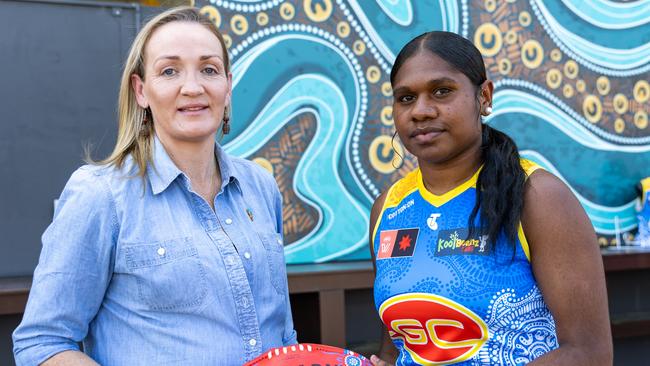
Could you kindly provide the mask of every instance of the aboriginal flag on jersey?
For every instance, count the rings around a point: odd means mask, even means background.
[[[380,234],[379,248],[376,259],[382,259],[398,257],[409,257],[413,255],[415,248],[419,231],[419,228],[408,228],[410,229],[390,230],[381,231]]]

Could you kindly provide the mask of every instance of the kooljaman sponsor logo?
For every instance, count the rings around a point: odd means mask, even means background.
[[[379,313],[392,339],[399,339],[403,341],[405,349],[416,363],[423,365],[442,365],[464,361],[473,357],[488,339],[488,328],[484,321],[472,311],[461,305],[449,299],[437,295],[422,293],[410,293],[395,296],[387,300],[380,306]]]
[[[469,254],[489,254],[488,235],[479,235],[478,230],[476,230],[471,237],[468,237],[468,229],[464,228],[457,228],[459,229],[441,230],[438,235],[435,252],[436,256],[458,255]]]

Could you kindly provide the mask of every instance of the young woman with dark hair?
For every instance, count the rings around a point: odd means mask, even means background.
[[[491,113],[493,83],[487,79],[482,55],[469,40],[450,32],[428,32],[412,40],[399,53],[391,73],[394,98],[393,111],[397,133],[405,147],[417,158],[419,167],[397,182],[376,199],[371,212],[370,245],[376,271],[375,304],[386,329],[379,357],[371,357],[374,364],[422,365],[439,364],[502,365],[612,365],[612,347],[603,267],[594,232],[586,215],[571,191],[559,179],[519,156],[515,143],[505,134],[483,123],[481,118]]]

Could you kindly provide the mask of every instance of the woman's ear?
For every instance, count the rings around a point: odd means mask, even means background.
[[[479,96],[480,104],[480,110],[482,115],[486,116],[492,113],[492,101],[494,86],[493,82],[490,80],[486,80],[480,87],[480,98]]]
[[[131,74],[131,86],[134,92],[138,105],[143,108],[148,108],[148,102],[146,96],[144,92],[144,82],[140,76],[136,74]]]

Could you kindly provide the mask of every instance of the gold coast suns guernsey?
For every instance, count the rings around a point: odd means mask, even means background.
[[[376,269],[374,292],[375,303],[380,316],[399,353],[396,365],[433,365],[450,364],[473,365],[522,365],[558,347],[554,321],[535,282],[530,264],[528,245],[520,224],[514,254],[512,245],[502,233],[493,249],[487,237],[477,232],[468,238],[468,219],[476,201],[476,183],[478,172],[468,181],[442,196],[433,195],[424,188],[421,173],[418,168],[396,183],[390,188],[373,234]],[[533,163],[522,159],[522,166],[529,176],[538,166]],[[473,226],[478,227],[478,216]]]
[[[641,198],[639,207],[639,211],[637,216],[638,220],[638,231],[636,240],[639,245],[644,246],[650,246],[650,177],[644,179],[640,181],[641,193]]]

